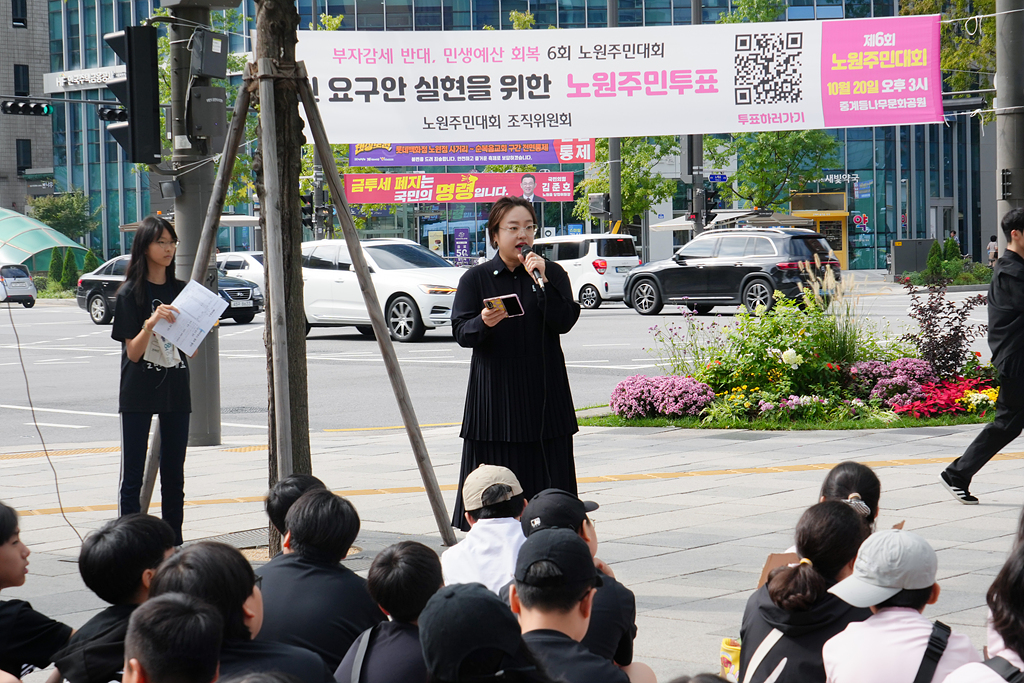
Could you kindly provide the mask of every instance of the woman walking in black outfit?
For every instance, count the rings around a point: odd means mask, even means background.
[[[175,347],[163,344],[163,338],[153,333],[153,327],[161,318],[173,322],[177,309],[169,305],[185,286],[175,278],[176,232],[167,220],[151,216],[143,220],[135,236],[126,278],[117,295],[112,338],[122,342],[119,406],[122,432],[122,467],[119,497],[119,515],[140,512],[140,495],[152,416],[158,414],[161,439],[160,461],[162,518],[174,529],[177,546],[182,543],[184,464],[191,412],[189,374],[186,358]]]
[[[549,486],[577,493],[572,438],[578,429],[559,336],[570,331],[580,316],[580,307],[573,300],[568,276],[560,266],[533,253],[523,256],[520,249],[533,245],[537,220],[531,203],[519,197],[503,197],[492,206],[487,226],[488,238],[498,251],[493,259],[470,269],[461,279],[455,298],[452,317],[454,335],[460,346],[474,348],[461,434],[464,444],[459,486],[453,517],[453,526],[467,530],[462,499],[462,481],[482,463],[510,468],[519,479],[527,499]],[[488,309],[484,300],[510,294],[517,294],[525,315],[509,317],[506,311]],[[531,273],[539,270],[544,287],[540,287]]]

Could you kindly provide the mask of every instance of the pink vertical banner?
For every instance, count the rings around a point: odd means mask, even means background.
[[[940,15],[910,17],[827,21],[822,23],[821,81],[824,122],[826,128],[931,123],[943,121],[940,64]]]

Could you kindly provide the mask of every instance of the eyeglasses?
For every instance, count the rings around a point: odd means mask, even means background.
[[[173,249],[177,247],[179,243],[177,240],[173,241],[160,241],[154,242],[159,246],[165,249]]]
[[[501,229],[511,234],[514,234],[523,232],[527,233],[536,232],[538,226],[534,224],[520,227],[512,226],[502,226]]]

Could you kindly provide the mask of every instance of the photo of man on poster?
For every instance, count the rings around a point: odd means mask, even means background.
[[[535,176],[531,174],[524,174],[521,179],[520,184],[522,192],[522,197],[528,201],[534,203],[547,201],[544,197],[535,194],[535,191],[537,183]]]

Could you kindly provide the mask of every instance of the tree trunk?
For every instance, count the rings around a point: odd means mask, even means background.
[[[277,123],[277,151],[282,197],[272,200],[266,196],[261,155],[254,164],[261,209],[261,229],[265,229],[264,213],[276,203],[280,205],[283,246],[285,298],[290,304],[286,313],[287,328],[289,385],[292,434],[291,454],[294,473],[311,473],[309,435],[305,327],[301,265],[302,224],[299,191],[302,146],[305,142],[302,132],[303,122],[299,116],[297,91],[291,81],[280,79],[275,81],[275,112]],[[299,18],[294,2],[283,0],[256,0],[257,14],[256,59],[269,56],[279,69],[289,71],[294,64]],[[277,481],[277,457],[275,439],[275,408],[273,392],[273,369],[271,361],[272,333],[269,322],[265,329],[268,379],[268,408],[269,484],[271,488]],[[271,527],[271,557],[280,549],[280,539]],[[267,292],[268,322],[271,303]]]

